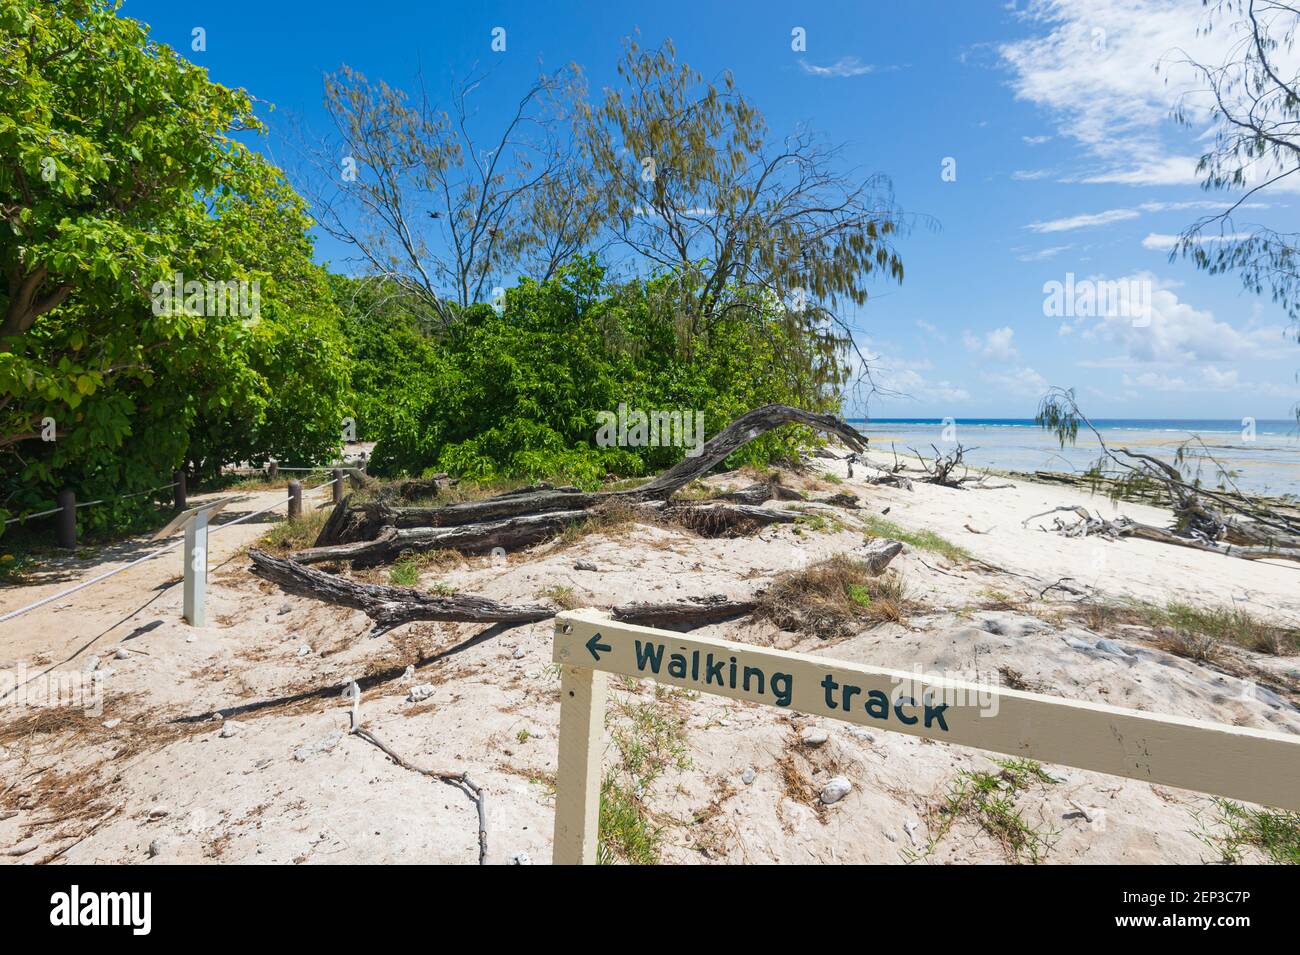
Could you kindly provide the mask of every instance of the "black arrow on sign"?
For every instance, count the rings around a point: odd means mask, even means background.
[[[598,632],[586,642],[585,646],[591,654],[594,660],[599,661],[600,657],[598,651],[613,651],[610,645],[597,642],[602,635]]]

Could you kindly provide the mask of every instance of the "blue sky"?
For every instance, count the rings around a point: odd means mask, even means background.
[[[1196,35],[1202,9],[1196,0],[1052,0],[1027,6],[998,0],[793,4],[785,3],[389,3],[125,0],[122,13],[151,24],[155,39],[173,45],[224,84],[242,87],[276,109],[263,111],[273,133],[260,147],[287,164],[292,160],[279,137],[295,121],[322,130],[321,76],[343,63],[396,85],[409,85],[418,67],[433,81],[477,64],[494,69],[490,86],[502,105],[539,71],[577,62],[594,90],[612,81],[622,38],[638,29],[646,45],[672,37],[681,58],[709,77],[728,69],[778,133],[804,124],[846,145],[849,162],[862,171],[888,174],[903,210],[935,219],[937,228],[917,228],[899,244],[907,275],[851,316],[859,345],[873,357],[877,380],[908,397],[871,400],[872,416],[1027,417],[1048,385],[1074,386],[1093,417],[1191,418],[1285,418],[1299,399],[1300,345],[1285,336],[1286,315],[1272,303],[1244,292],[1232,276],[1208,276],[1167,257],[1168,238],[1231,196],[1204,193],[1192,173],[1206,127],[1179,128],[1167,119],[1174,96],[1192,84],[1173,50],[1217,56],[1225,39]],[[1044,282],[1134,279],[1151,292],[1149,318],[1044,315]],[[1300,193],[1271,194],[1236,220],[1295,231]],[[322,238],[318,257],[346,271],[347,249]],[[507,52],[491,52],[491,30],[507,29]],[[193,28],[206,30],[206,51],[191,51]],[[795,26],[806,29],[806,51],[790,48]],[[955,160],[956,180],[941,176],[947,158]]]

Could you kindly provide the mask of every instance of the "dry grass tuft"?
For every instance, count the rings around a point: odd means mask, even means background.
[[[883,622],[903,622],[919,605],[910,599],[900,576],[893,570],[879,576],[872,576],[865,561],[841,553],[803,570],[788,572],[777,577],[762,597],[756,616],[770,620],[783,629],[829,638],[843,636]]]

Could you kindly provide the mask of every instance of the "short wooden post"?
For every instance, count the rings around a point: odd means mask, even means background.
[[[292,480],[288,482],[288,516],[290,519],[301,518],[303,512],[302,503],[302,486],[300,480]]]
[[[279,466],[277,461],[271,461],[268,467],[267,472],[268,480],[273,482],[278,479]]]
[[[185,535],[183,577],[183,619],[194,626],[205,627],[205,600],[208,565],[208,512],[204,510],[194,515],[185,525]]]
[[[561,696],[560,737],[556,791],[556,807],[552,862],[558,865],[594,864],[597,860],[604,721],[607,691],[607,673],[566,665],[561,667]]]
[[[55,514],[56,526],[56,539],[59,547],[71,549],[76,547],[77,540],[76,525],[76,503],[74,490],[65,488],[57,493],[56,504],[62,509]]]
[[[187,477],[185,472],[182,468],[174,473],[175,488],[174,489],[174,507],[181,511],[187,508]]]
[[[332,493],[332,501],[336,506],[342,502],[344,495],[344,470],[337,468],[332,471],[333,480]]]

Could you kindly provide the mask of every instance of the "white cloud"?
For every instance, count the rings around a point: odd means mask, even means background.
[[[982,374],[983,380],[995,386],[999,391],[1021,396],[1040,397],[1047,392],[1049,386],[1047,380],[1032,367],[1020,367],[1006,371],[990,371]]]
[[[1208,392],[1233,392],[1294,400],[1300,392],[1294,386],[1289,388],[1276,382],[1264,381],[1242,381],[1237,369],[1222,369],[1212,364],[1199,369],[1198,373],[1191,377],[1164,374],[1152,371],[1122,376],[1125,388],[1164,392],[1179,392],[1197,394]]]
[[[1079,363],[1087,367],[1131,367],[1136,364],[1163,363],[1181,365],[1193,362],[1235,361],[1293,358],[1282,345],[1285,329],[1279,325],[1250,325],[1239,327],[1215,319],[1211,312],[1199,309],[1179,300],[1173,283],[1163,283],[1148,273],[1141,273],[1121,280],[1129,282],[1150,282],[1152,287],[1149,325],[1135,325],[1132,317],[1118,314],[1118,309],[1105,317],[1068,319],[1060,328],[1061,335],[1076,333],[1083,339],[1122,346],[1122,354],[1101,361]]]
[[[1045,260],[1054,256],[1073,247],[1069,245],[1063,246],[1054,246],[1023,254],[1018,257],[1019,261],[1026,262]]]
[[[916,327],[924,332],[929,336],[941,342],[947,342],[947,336],[937,327],[931,323],[918,318],[915,322]]]
[[[986,359],[1005,362],[1015,361],[1020,355],[1012,343],[1014,332],[1012,328],[1005,326],[986,333],[982,338],[968,331],[964,333],[963,340],[968,349]]]
[[[801,58],[798,63],[806,74],[821,77],[855,77],[883,71],[892,71],[898,67],[883,67],[873,64],[862,63],[855,55],[841,58],[832,64],[824,66],[810,63]]]
[[[1050,135],[1038,135],[1034,136],[1022,136],[1022,140],[1029,145],[1038,145],[1046,142],[1054,138]]]
[[[1223,211],[1231,208],[1232,204],[1224,201],[1204,200],[1169,202],[1144,202],[1132,208],[1121,208],[1108,210],[1098,213],[1083,214],[1042,222],[1031,223],[1024,227],[1040,233],[1050,233],[1109,224],[1138,218],[1142,213],[1157,213],[1170,211],[1207,210]],[[1268,203],[1243,203],[1237,208],[1246,209],[1270,208]]]
[[[873,382],[883,392],[921,401],[950,405],[970,401],[971,395],[964,387],[947,379],[932,381],[922,373],[931,370],[932,364],[926,359],[914,361],[874,352],[870,347],[871,343],[867,342],[863,347],[870,365]]]
[[[1102,225],[1138,218],[1140,213],[1132,209],[1112,209],[1100,213],[1079,215],[1042,222],[1029,223],[1026,228],[1041,233],[1052,233]]]
[[[1056,121],[1058,134],[1082,144],[1094,167],[1078,174],[1075,181],[1140,185],[1197,184],[1196,161],[1206,144],[1194,132],[1173,122],[1170,113],[1175,104],[1183,107],[1192,123],[1208,127],[1210,100],[1202,80],[1188,61],[1214,66],[1226,61],[1233,46],[1241,41],[1240,18],[1236,11],[1220,16],[1213,30],[1204,30],[1206,10],[1189,0],[1033,0],[1019,15],[1037,34],[999,47],[998,52],[1011,73],[1015,95],[1048,111]],[[1278,52],[1284,75],[1294,75],[1300,49]]]
[[[1147,249],[1158,251],[1172,251],[1182,238],[1177,235],[1150,233],[1142,240],[1142,246]],[[1248,233],[1235,233],[1224,235],[1209,235],[1197,237],[1196,244],[1211,244],[1219,242],[1228,242],[1239,241],[1250,237]]]

